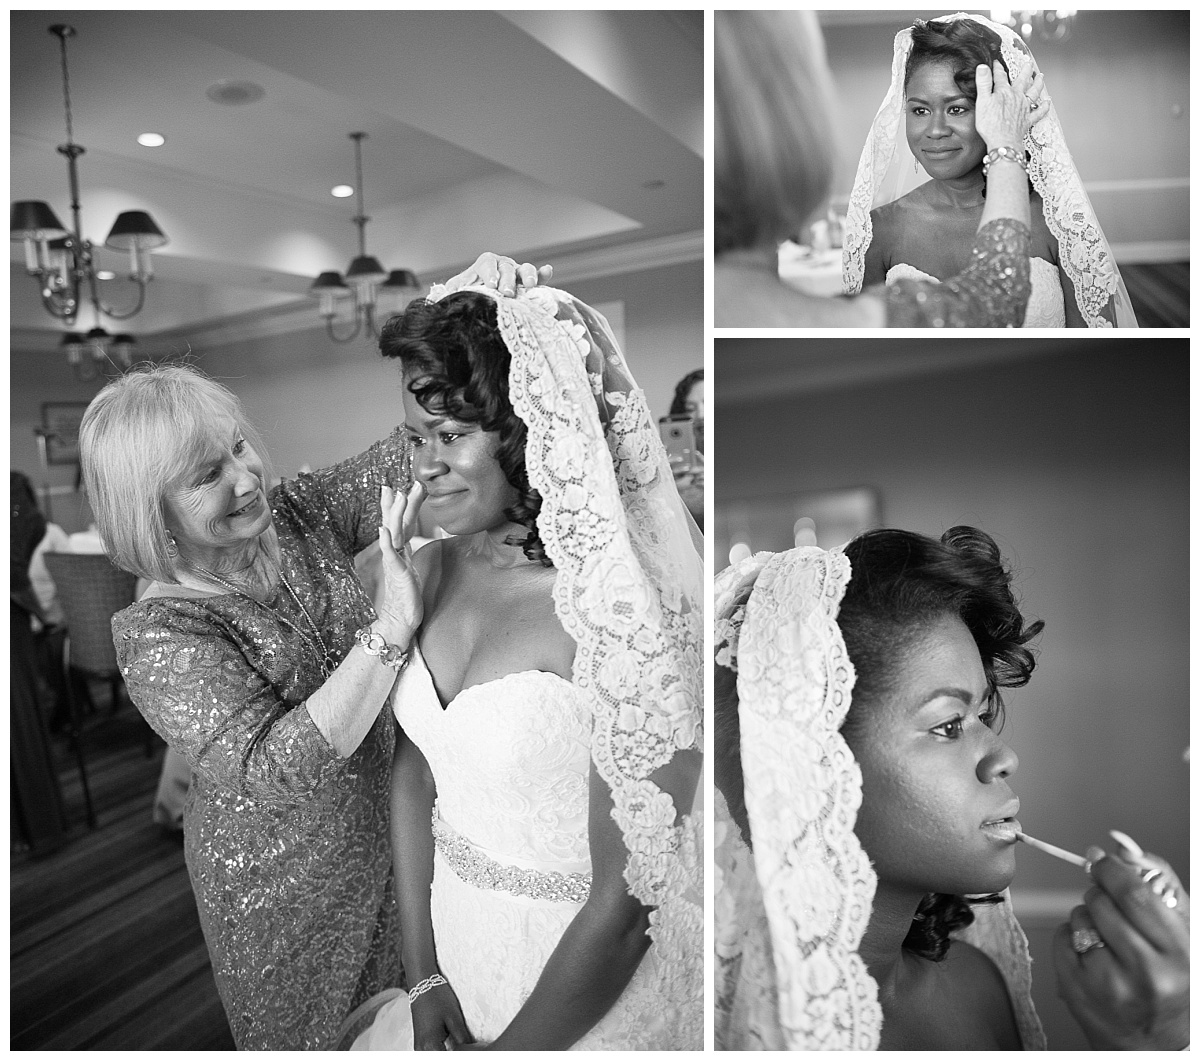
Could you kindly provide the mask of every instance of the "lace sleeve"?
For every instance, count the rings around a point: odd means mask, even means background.
[[[285,480],[277,489],[274,500],[277,505],[295,514],[301,526],[320,520],[326,523],[348,554],[354,554],[376,541],[380,521],[379,490],[381,483],[406,492],[411,484],[411,450],[407,434],[401,426],[362,453],[330,467],[299,475],[295,480]]]
[[[342,769],[342,761],[321,735],[303,704],[291,705],[279,699],[269,682],[252,667],[225,622],[215,614],[204,615],[196,603],[160,600],[133,606],[114,616],[113,630],[119,665],[132,700],[155,731],[184,758],[195,773],[229,791],[267,802],[290,803],[321,788]]]
[[[1001,218],[984,225],[977,234],[972,249],[972,261],[965,270],[944,284],[914,280],[900,280],[886,289],[888,327],[1020,327],[1031,292],[1029,256],[1030,229],[1020,222]]]

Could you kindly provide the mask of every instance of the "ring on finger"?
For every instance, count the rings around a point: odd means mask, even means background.
[[[1105,943],[1094,928],[1088,927],[1072,929],[1071,938],[1072,946],[1078,955],[1082,955],[1094,949],[1106,947]]]
[[[1151,890],[1169,910],[1178,906],[1178,897],[1174,889],[1170,887],[1161,869],[1154,867],[1148,867],[1139,874],[1142,881],[1150,885]]]
[[[1151,886],[1151,890],[1168,909],[1174,909],[1178,904],[1178,899],[1177,894],[1174,889],[1169,886],[1164,878],[1155,881]]]

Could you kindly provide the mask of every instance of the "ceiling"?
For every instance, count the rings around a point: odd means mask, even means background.
[[[334,184],[355,184],[352,131],[366,131],[363,153],[367,248],[387,269],[412,268],[425,283],[447,277],[487,249],[554,266],[559,282],[700,258],[703,244],[703,12],[269,11],[174,11],[12,11],[11,16],[11,199],[43,199],[70,225],[66,162],[54,149],[66,141],[58,43],[47,27],[63,21],[78,31],[68,44],[74,140],[87,150],[79,161],[84,236],[101,244],[118,211],[148,209],[171,242],[156,253],[147,309],[123,328],[141,335],[168,335],[257,321],[280,331],[311,325],[316,315],[306,292],[317,272],[344,269],[357,251],[356,200],[331,196]],[[22,247],[12,244],[11,318],[15,342],[54,342],[61,327],[40,308],[34,281],[25,277]],[[259,101],[236,106],[212,101],[206,93],[215,82],[250,81],[266,90]],[[131,302],[132,286],[120,278],[104,285],[117,307]],[[125,254],[102,249],[101,265],[124,273]],[[151,150],[135,142],[141,132],[163,133],[166,145]],[[92,327],[90,310],[76,326]]]
[[[828,390],[874,385],[898,379],[967,370],[983,365],[1054,356],[1065,352],[1082,340],[993,337],[965,340],[946,338],[933,341],[923,337],[880,339],[808,338],[717,338],[715,345],[714,368],[715,405],[757,404]]]
[[[881,25],[899,27],[910,26],[918,18],[926,19],[942,17],[927,10],[882,9],[866,10],[845,8],[817,11],[818,23],[824,27],[854,25]],[[991,16],[991,10],[954,8],[953,11],[964,11]]]

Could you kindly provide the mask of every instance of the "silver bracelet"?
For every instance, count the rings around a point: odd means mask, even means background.
[[[421,981],[410,990],[408,994],[410,1005],[421,995],[434,988],[449,983],[439,974],[434,974]]]
[[[355,636],[358,642],[367,654],[380,657],[382,663],[399,672],[407,663],[409,659],[409,651],[388,643],[381,634],[373,630],[369,626],[365,626],[356,632]]]
[[[982,161],[985,178],[992,164],[1000,159],[1005,158],[1015,162],[1027,173],[1028,171],[1023,151],[1007,146],[1002,146],[993,149],[986,154]]]

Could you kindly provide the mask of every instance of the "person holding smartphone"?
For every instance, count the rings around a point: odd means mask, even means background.
[[[704,484],[704,407],[703,368],[688,373],[677,384],[668,415],[660,419],[660,432],[672,466],[677,488],[687,508],[699,527],[703,530]]]

